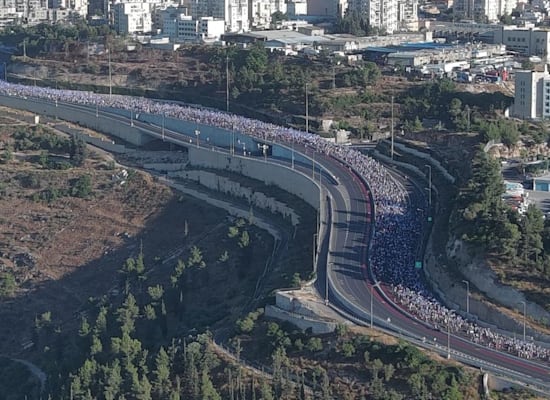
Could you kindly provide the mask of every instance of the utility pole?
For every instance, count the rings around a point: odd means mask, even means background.
[[[523,304],[523,340],[525,343],[526,339],[526,302],[524,301],[520,301],[520,304]]]
[[[469,300],[470,294],[469,285],[469,281],[465,280],[461,281],[466,284],[467,293],[466,300],[466,312],[468,316],[469,314]]]
[[[429,189],[428,187],[429,195],[429,207],[431,211],[432,203],[432,169],[431,165],[427,164],[425,164],[429,171],[428,177],[429,183]]]
[[[309,133],[309,114],[308,95],[308,84],[306,81],[305,86],[305,106],[306,122],[305,120],[306,126],[306,134]]]
[[[108,64],[109,82],[109,96],[110,100],[112,96],[112,78],[111,61],[111,57],[110,48],[108,48]]]
[[[392,94],[391,101],[391,158],[393,161],[394,157],[394,97]]]
[[[165,141],[165,113],[163,113],[162,116],[162,140]]]
[[[326,270],[325,283],[325,305],[328,306],[329,302],[329,277],[328,279],[329,271],[329,266],[333,264],[334,263],[328,263],[327,266]]]
[[[226,56],[226,111],[229,112],[229,95],[230,97],[229,90],[230,85],[229,68],[229,58],[230,57]]]
[[[373,329],[373,299],[374,285],[371,285],[370,290],[370,328]]]
[[[335,67],[333,64],[332,71],[332,88],[335,89],[336,87],[335,71]]]

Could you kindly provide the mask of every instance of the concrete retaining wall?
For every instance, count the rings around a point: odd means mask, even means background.
[[[191,146],[189,149],[189,160],[191,165],[206,168],[210,168],[229,171],[243,175],[263,182],[268,185],[272,184],[299,197],[316,209],[318,209],[320,204],[320,199],[319,186],[306,175],[300,172],[281,165],[268,162],[264,162],[264,160],[247,157],[235,156],[205,148]]]
[[[308,318],[302,315],[292,313],[274,306],[267,305],[265,309],[265,316],[267,317],[289,322],[302,330],[312,329],[311,330],[313,334],[325,334],[333,332],[336,328],[336,323]]]
[[[228,178],[211,172],[199,170],[186,170],[168,174],[170,178],[180,178],[193,181],[212,190],[228,194],[234,197],[245,199],[250,204],[273,213],[279,214],[290,221],[294,227],[300,223],[300,217],[292,208],[285,204],[280,202],[273,198],[268,197],[263,193],[255,191],[249,187],[242,186],[241,184]]]
[[[44,100],[38,100],[30,98],[23,98],[0,95],[0,104],[8,107],[25,110],[40,115],[44,115],[69,121],[93,130],[116,136],[129,143],[140,146],[145,144],[153,139],[138,127],[122,124],[118,121],[104,115],[97,117],[94,109],[88,108],[80,108],[70,104],[60,103],[47,102]]]

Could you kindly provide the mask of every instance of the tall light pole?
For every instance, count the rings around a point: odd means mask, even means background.
[[[162,127],[161,131],[162,135],[162,139],[164,142],[165,138],[165,115],[163,112],[162,117]]]
[[[8,82],[7,73],[7,63],[5,62],[3,63],[4,69],[4,78],[5,82]]]
[[[317,243],[317,239],[318,235],[319,234],[315,233],[313,235],[313,245],[312,258],[313,270],[316,271],[316,259]]]
[[[466,298],[466,312],[469,316],[470,311],[469,310],[469,300],[470,294],[469,285],[469,281],[465,280],[461,281],[466,284],[467,293]]]
[[[334,264],[332,263],[332,261],[331,263],[327,263],[326,273],[325,280],[325,305],[328,306],[329,302],[329,277],[328,279],[329,271],[329,266]]]
[[[134,126],[133,114],[133,110],[130,110],[131,118],[131,120],[130,125],[133,126]]]
[[[230,152],[233,156],[235,153],[235,141],[234,143],[235,135],[235,126],[233,122],[231,130],[231,141]]]
[[[108,65],[109,83],[109,98],[113,97],[112,96],[112,78],[111,61],[111,57],[110,48],[108,48]]]
[[[230,85],[229,70],[229,58],[230,57],[226,56],[226,111],[229,112],[229,89]]]
[[[450,334],[450,328],[451,320],[451,316],[454,311],[455,310],[449,310],[449,315],[447,321],[447,358],[450,359],[451,357]]]
[[[374,285],[371,285],[370,288],[370,328],[373,329],[373,299]]]
[[[199,144],[199,137],[201,132],[198,129],[194,131],[194,132],[196,136],[196,146],[197,148],[200,147]]]
[[[99,116],[99,105],[97,104],[100,104],[96,102],[96,118],[100,117]]]
[[[268,145],[264,144],[259,144],[258,142],[258,148],[261,149],[264,157],[264,162],[267,162],[267,151],[269,147]]]
[[[295,162],[294,147],[294,133],[292,133],[292,148],[291,165],[293,170],[295,166]]]
[[[393,161],[394,157],[394,96],[392,96],[391,99],[391,158]]]
[[[523,304],[523,341],[526,341],[526,303],[525,301],[521,301],[518,303]]]
[[[308,90],[308,84],[306,81],[305,86],[305,106],[306,122],[305,120],[306,126],[306,134],[309,133],[309,104],[308,95],[309,97]]]
[[[428,168],[428,172],[429,190],[429,206],[431,210],[432,202],[432,169],[431,165],[427,164],[424,166]]]

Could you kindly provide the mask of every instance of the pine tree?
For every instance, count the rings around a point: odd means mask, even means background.
[[[162,346],[161,346],[155,360],[155,369],[153,373],[155,378],[153,382],[153,387],[156,394],[160,397],[164,395],[166,389],[169,385],[170,369],[171,369],[168,355]]]
[[[103,367],[104,373],[104,389],[103,394],[106,400],[113,400],[117,399],[121,388],[122,382],[121,369],[119,360],[115,359],[111,365]]]

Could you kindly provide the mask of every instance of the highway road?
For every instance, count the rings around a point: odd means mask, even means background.
[[[325,288],[322,267],[327,265],[330,278],[329,300],[333,304],[344,309],[355,321],[359,320],[368,325],[371,321],[371,306],[374,313],[372,320],[377,326],[391,329],[403,338],[428,348],[436,349],[443,355],[451,348],[450,356],[456,359],[536,387],[550,394],[550,367],[546,364],[531,361],[481,346],[455,335],[436,330],[408,314],[389,301],[388,288],[382,283],[374,285],[367,271],[369,246],[372,234],[374,216],[368,187],[353,171],[339,161],[317,152],[314,157],[330,174],[324,172],[321,181],[331,199],[332,209],[330,216],[330,239],[329,246],[321,249],[318,266],[319,270],[318,289],[323,296]],[[189,137],[176,132],[164,130],[165,140],[189,146]],[[161,128],[133,120],[134,124],[158,137],[161,135]],[[114,122],[129,124],[129,119],[116,114],[108,114],[102,111],[101,117],[111,118]],[[403,179],[403,183],[415,199],[418,195],[413,194],[416,190],[410,181]],[[295,144],[295,150],[312,157],[312,150]],[[96,114],[95,108],[79,105],[70,105],[77,109]],[[279,160],[270,158],[269,162],[289,164],[289,160]],[[342,295],[348,303],[353,303],[352,307],[338,300]],[[296,165],[296,168],[305,170],[305,166]]]
[[[369,201],[369,189],[353,172],[339,162],[325,156],[317,155],[315,159],[337,177],[339,185],[324,184],[331,194],[334,210],[331,223],[331,239],[327,257],[327,263],[335,290],[339,291],[364,312],[358,315],[356,308],[351,309],[343,304],[337,304],[347,309],[348,312],[362,320],[366,325],[370,324],[371,298],[374,315],[374,322],[378,325],[385,325],[403,338],[411,336],[431,346],[438,345],[440,353],[445,354],[451,349],[450,356],[476,365],[475,359],[481,360],[484,369],[491,370],[530,384],[536,384],[550,391],[550,367],[546,364],[531,361],[481,346],[453,334],[448,335],[446,331],[437,330],[418,320],[388,301],[390,290],[382,281],[374,287],[367,271],[369,244],[373,227],[373,219],[371,213],[372,206]],[[401,177],[402,183],[410,193],[412,207],[417,207],[419,199],[418,190],[411,181]],[[329,297],[330,301],[338,301],[331,293]],[[322,294],[322,285],[318,288]]]

